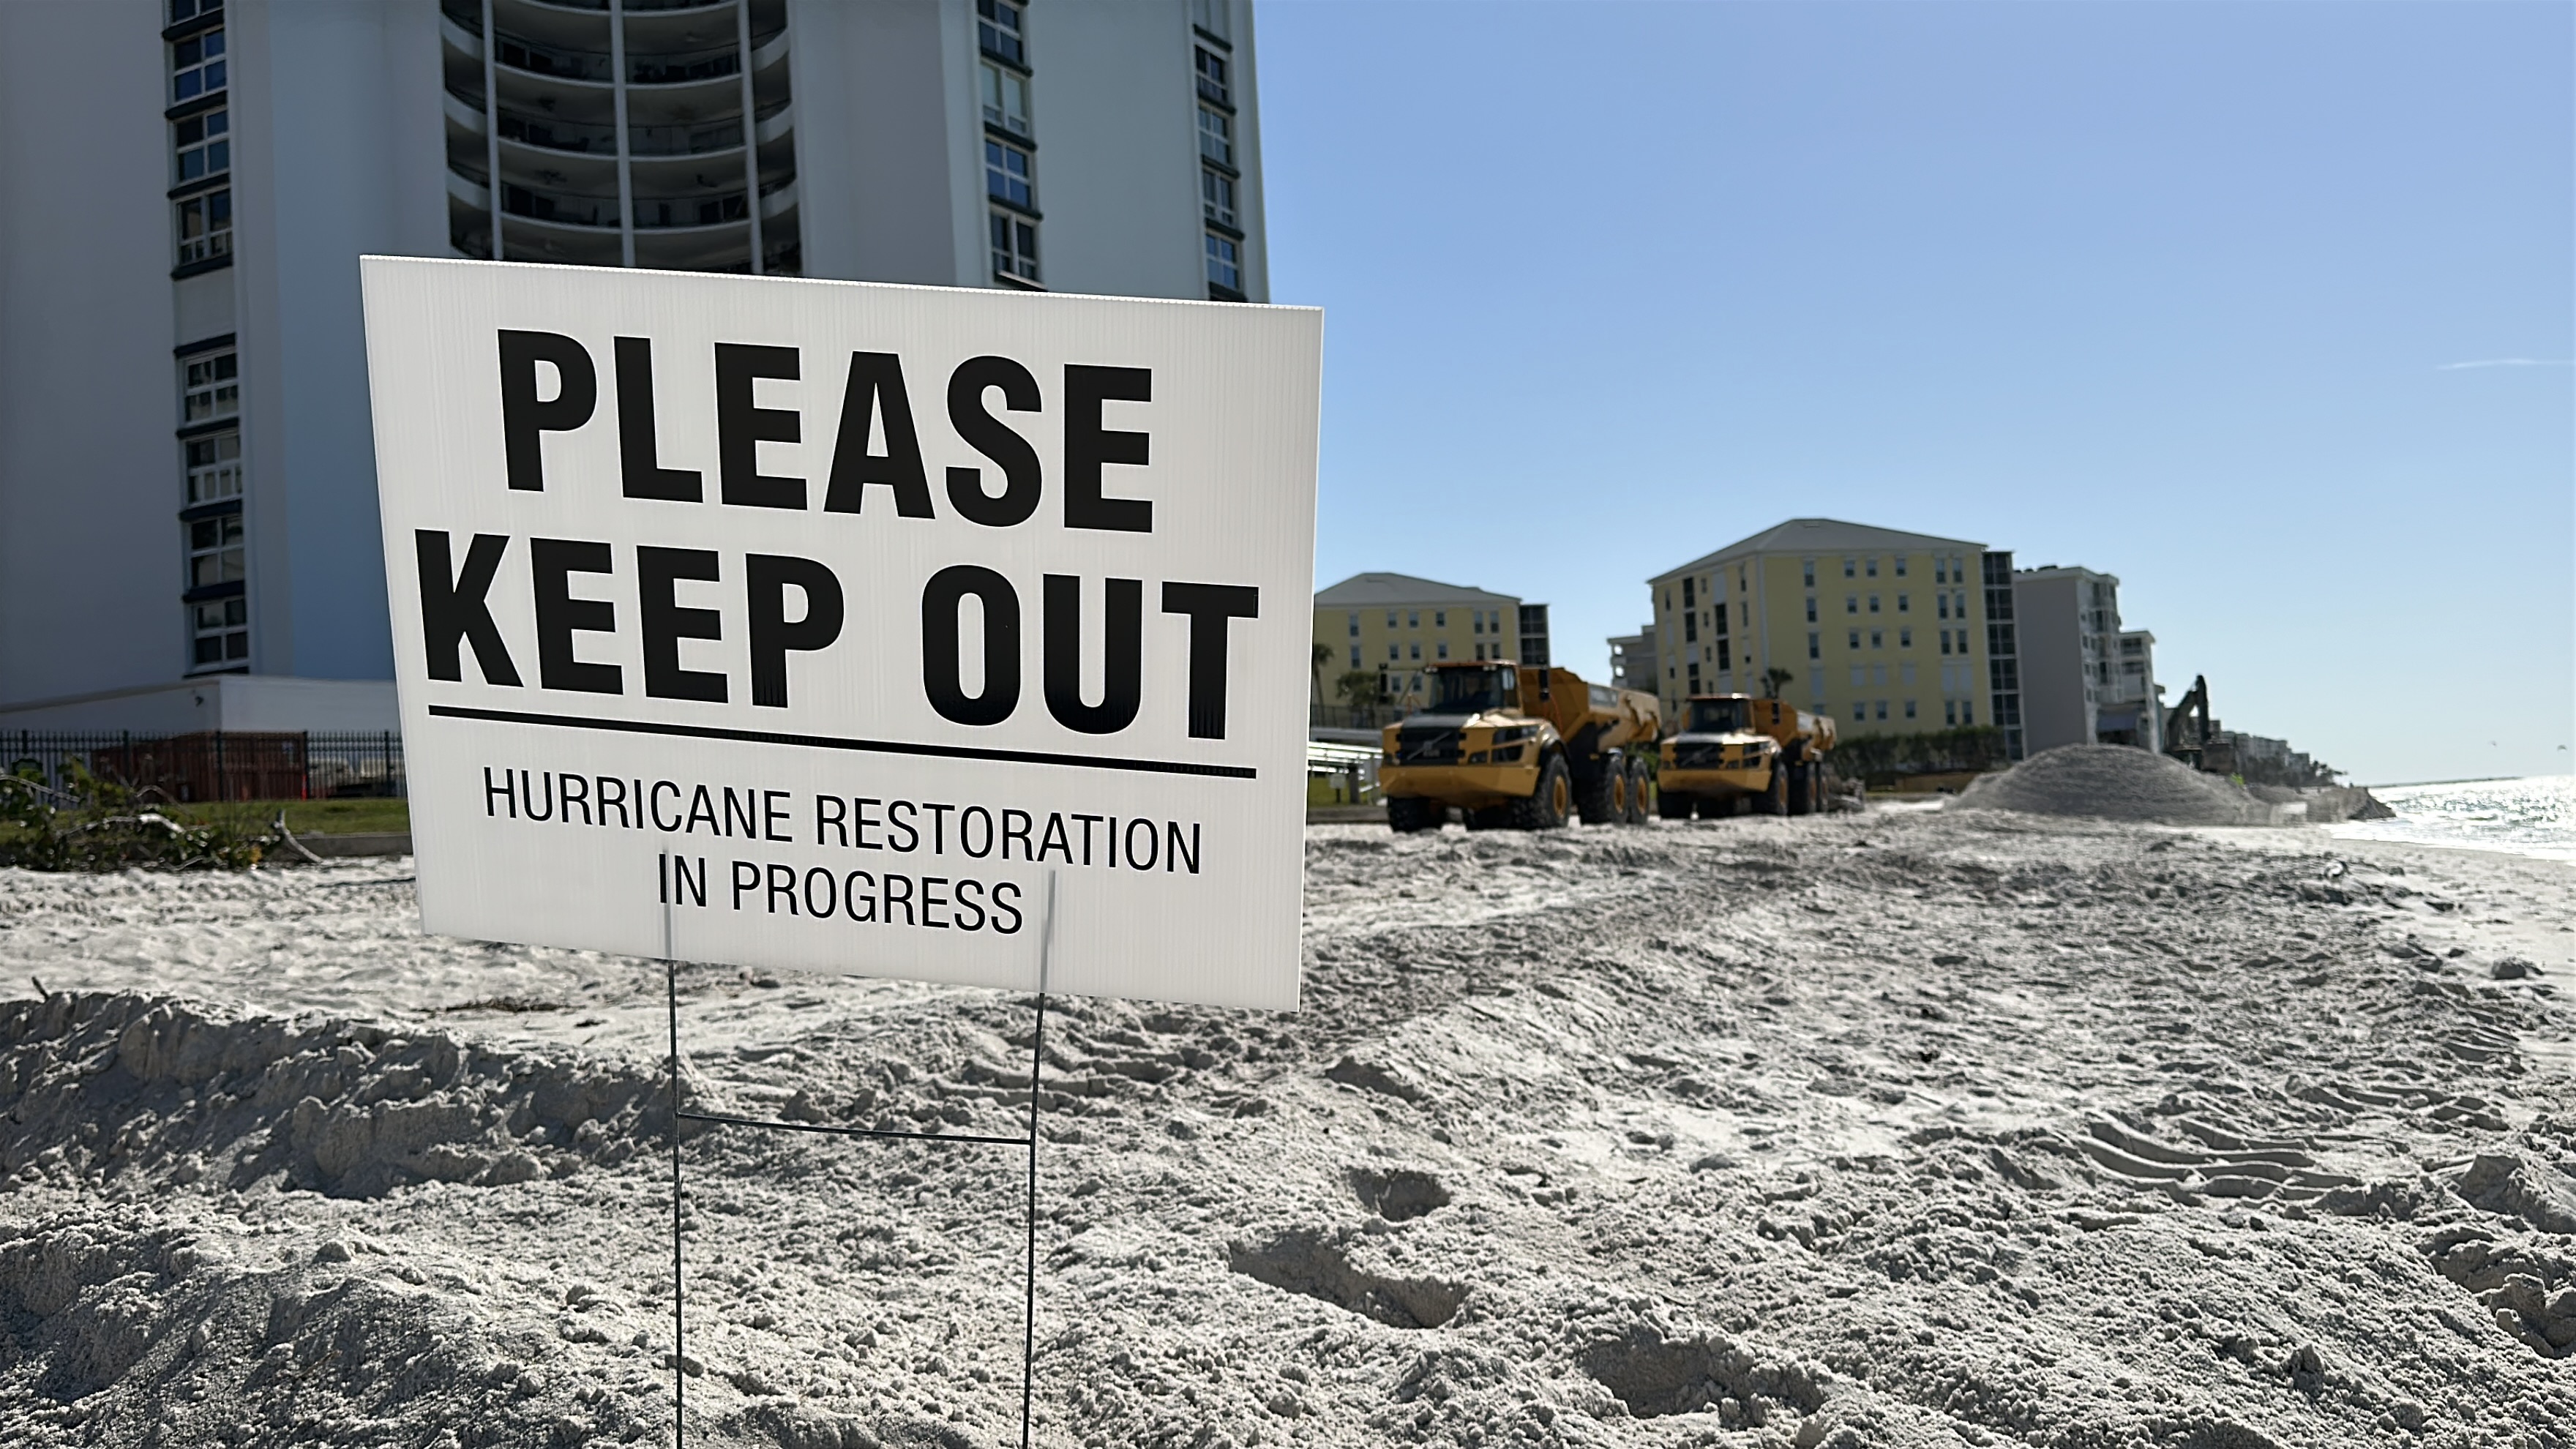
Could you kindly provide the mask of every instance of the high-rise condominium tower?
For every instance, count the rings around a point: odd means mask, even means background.
[[[382,681],[391,675],[357,274],[360,254],[386,253],[1246,301],[1267,300],[1250,0],[9,0],[0,10],[0,213],[0,721],[34,703],[119,696],[218,673]]]

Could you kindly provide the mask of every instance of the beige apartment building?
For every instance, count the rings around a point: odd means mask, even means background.
[[[1969,725],[2000,725],[2016,758],[2020,712],[2009,553],[1987,551],[1982,544],[1826,519],[1792,519],[1652,578],[1655,687],[1669,716],[1694,694],[1775,693],[1800,707],[1835,717],[1846,737],[1930,731]]]
[[[1321,704],[1345,704],[1335,690],[1340,678],[1351,671],[1374,671],[1382,675],[1388,697],[1396,703],[1418,703],[1423,695],[1422,669],[1435,663],[1498,660],[1546,664],[1546,604],[1526,605],[1514,596],[1389,572],[1358,573],[1316,594],[1314,602],[1314,641],[1333,650],[1331,661],[1316,671]]]

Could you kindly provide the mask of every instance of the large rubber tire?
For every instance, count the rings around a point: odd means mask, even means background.
[[[1573,802],[1574,791],[1568,766],[1561,755],[1553,755],[1543,764],[1537,785],[1530,796],[1509,806],[1511,824],[1517,829],[1538,830],[1561,828],[1567,824]]]
[[[1657,809],[1662,819],[1686,821],[1692,818],[1696,801],[1691,795],[1667,791],[1662,791],[1657,796]]]
[[[1622,818],[1624,824],[1643,825],[1649,817],[1649,800],[1653,793],[1649,775],[1644,762],[1640,760],[1631,760],[1626,771],[1627,785],[1627,810]]]
[[[1614,754],[1596,761],[1587,778],[1577,785],[1575,792],[1576,805],[1583,825],[1615,824],[1625,813],[1625,781],[1620,757]]]
[[[1802,816],[1812,812],[1814,799],[1812,771],[1808,764],[1801,762],[1788,766],[1787,813],[1793,816]]]
[[[1763,815],[1784,816],[1788,813],[1789,795],[1788,766],[1775,762],[1767,789],[1760,798],[1759,810]]]
[[[1387,802],[1388,822],[1395,833],[1410,833],[1439,830],[1445,824],[1446,807],[1437,801],[1416,797],[1392,797]]]

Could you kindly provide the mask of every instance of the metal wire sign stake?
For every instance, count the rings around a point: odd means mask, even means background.
[[[1027,1155],[1026,1190],[1026,1238],[1021,1435],[1022,1449],[1032,1443],[1038,1216],[1037,1202],[1040,1093],[1043,1062],[1043,1037],[1054,934],[1057,873],[1049,870],[1041,922],[1027,1130],[1024,1137],[931,1133],[832,1126],[682,1110],[677,975],[672,902],[663,902],[663,933],[668,1017],[671,1181],[671,1260],[674,1344],[672,1359],[674,1449],[685,1444],[686,1343],[683,1260],[684,1194],[681,1126],[682,1121],[846,1137],[1025,1147]]]

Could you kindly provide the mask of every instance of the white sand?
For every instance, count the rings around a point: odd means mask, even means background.
[[[2188,831],[1980,810],[1418,838],[1330,826],[1309,834],[1309,1006],[1280,1017],[1077,1000],[1049,1016],[1039,1358],[1040,1443],[1134,1445],[2567,1445],[2576,1440],[2576,1042],[2566,866],[2277,830]],[[667,1169],[659,1092],[660,967],[588,955],[418,938],[399,865],[224,876],[0,877],[0,974],[43,978],[0,1011],[0,1443],[433,1445],[667,1442]],[[1017,1442],[1022,1183],[1017,1152],[711,1130],[688,1142],[693,1444],[994,1445]],[[691,968],[682,975],[684,1048],[699,1103],[814,1121],[1008,1133],[1025,1102],[1027,1002],[989,993]]]
[[[1996,809],[2057,816],[2073,816],[2175,825],[2255,825],[2276,823],[2276,811],[2240,786],[2159,754],[2122,746],[2070,745],[2045,751],[1996,774],[1979,776],[1952,805],[1959,810]]]

